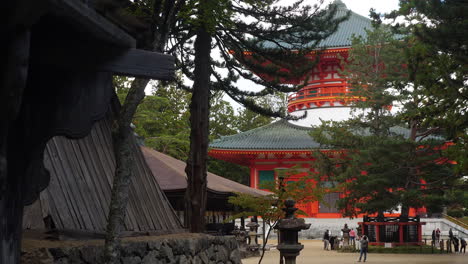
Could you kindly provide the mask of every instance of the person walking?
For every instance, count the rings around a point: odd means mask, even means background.
[[[349,231],[350,241],[353,246],[355,246],[355,241],[356,233],[353,228],[352,228],[350,232]]]
[[[460,251],[460,255],[461,253],[465,254],[466,252],[466,247],[467,243],[465,239],[462,237],[461,236],[460,243],[461,244]]]
[[[356,244],[355,242],[356,248],[357,249],[355,250],[360,251],[360,243],[361,245],[360,241],[361,237],[358,235],[356,238]]]
[[[448,252],[452,253],[452,244],[454,244],[454,237],[453,232],[451,227],[449,230],[449,238],[447,250]]]
[[[324,246],[324,250],[328,250],[330,237],[329,230],[327,229],[324,234],[323,237]]]
[[[459,240],[455,235],[453,238],[453,242],[455,253],[458,253],[459,251]]]
[[[368,249],[368,240],[367,236],[363,235],[360,240],[360,256],[358,262],[361,262],[362,256],[364,256],[363,262],[366,262]]]

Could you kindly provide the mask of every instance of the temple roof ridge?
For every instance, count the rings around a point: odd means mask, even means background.
[[[284,119],[282,119],[260,127],[229,136],[225,136],[213,141],[209,146],[211,149],[226,150],[243,150],[254,151],[258,150],[279,151],[285,150],[292,151],[312,150],[323,149],[333,149],[333,146],[326,146],[319,143],[310,136],[310,132],[315,129],[312,127],[305,127],[293,124]],[[400,126],[394,126],[389,131],[395,135],[399,135],[405,138],[409,138],[410,134],[410,129]],[[367,128],[363,130],[355,131],[355,133],[363,135],[371,135]],[[438,136],[431,136],[427,139],[443,140],[443,138]]]
[[[229,136],[225,136],[213,141],[210,145],[210,148],[215,149],[269,150],[298,150],[311,149],[309,150],[320,148],[320,144],[313,140],[313,138],[308,134],[314,129],[312,128],[299,126],[291,123],[284,119],[281,119],[264,126]]]
[[[333,4],[337,5],[339,9],[340,8],[344,8],[347,9],[347,7],[345,3],[340,0],[334,0]]]
[[[332,3],[337,5],[336,17],[341,17],[346,16],[349,11],[351,16],[346,20],[339,24],[337,31],[332,34],[327,38],[323,40],[318,44],[316,48],[329,48],[350,47],[352,44],[352,35],[365,37],[367,36],[366,29],[370,30],[373,28],[371,19],[356,13],[346,7],[346,5],[341,0],[336,0]],[[264,47],[269,48],[277,48],[277,43],[268,41],[263,43]],[[294,49],[294,47],[285,43],[281,43],[284,47]]]

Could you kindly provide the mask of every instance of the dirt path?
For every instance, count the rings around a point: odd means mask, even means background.
[[[468,253],[464,255],[448,254],[450,255],[426,254],[368,254],[368,258],[367,262],[372,263],[378,263],[389,264],[391,263],[400,264],[468,264]],[[323,245],[321,241],[313,240],[305,240],[300,242],[305,246],[297,260],[297,264],[323,263],[328,264],[340,264],[355,263],[360,255],[357,253],[338,253],[335,251],[323,251],[322,249]],[[276,250],[266,251],[262,264],[279,264],[279,252]],[[243,264],[257,264],[259,259],[258,258],[243,259]]]

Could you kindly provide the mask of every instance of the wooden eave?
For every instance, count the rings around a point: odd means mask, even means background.
[[[30,28],[32,33],[39,37],[32,38],[31,64],[43,67],[54,66],[75,71],[85,71],[108,72],[120,75],[163,80],[173,80],[175,70],[175,59],[169,55],[144,50],[136,49],[136,40],[124,30],[99,13],[93,8],[78,0],[19,0],[11,3],[6,3],[6,9],[9,13],[6,27],[1,28],[8,34],[20,28]]]
[[[62,18],[71,22],[76,26],[84,30],[89,34],[96,38],[120,47],[132,48],[136,48],[136,40],[126,32],[103,16],[98,13],[92,8],[80,1],[72,0],[46,0],[50,6],[51,13],[58,17]],[[30,1],[34,3],[34,0]]]

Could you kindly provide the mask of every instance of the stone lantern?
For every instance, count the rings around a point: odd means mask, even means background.
[[[259,224],[253,221],[254,218],[252,218],[252,220],[246,226],[250,229],[248,232],[249,240],[249,244],[247,248],[252,251],[256,251],[259,249],[259,245],[256,242],[257,233],[256,231],[259,225]]]
[[[280,252],[280,257],[285,259],[285,264],[296,264],[296,258],[300,253],[304,246],[298,242],[298,232],[302,230],[306,230],[310,228],[310,224],[306,224],[304,219],[300,218],[295,218],[294,214],[297,209],[298,208],[294,208],[295,201],[291,199],[287,199],[285,202],[286,207],[282,209],[285,213],[285,218],[280,220],[274,228],[279,230],[279,243],[277,248]],[[281,258],[280,263],[283,263]]]
[[[232,232],[232,233],[235,237],[235,238],[239,245],[239,248],[242,249],[246,247],[247,233],[241,226],[241,229],[239,229],[236,225],[234,229]]]

